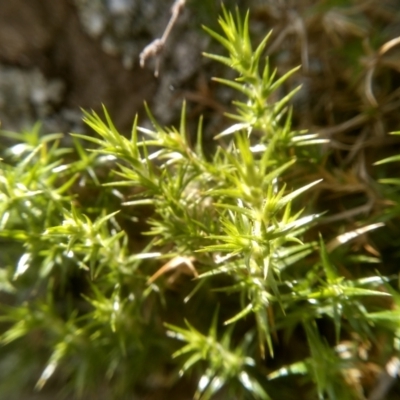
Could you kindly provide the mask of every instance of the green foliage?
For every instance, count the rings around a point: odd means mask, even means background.
[[[303,382],[297,375],[306,375],[311,399],[357,399],[364,395],[360,381],[350,383],[349,374],[370,360],[355,351],[350,357],[339,352],[346,342],[356,346],[373,340],[382,331],[391,338],[389,351],[399,351],[398,292],[390,285],[392,277],[359,269],[348,272],[345,262],[352,257],[359,263],[377,261],[347,249],[346,259],[340,252],[349,241],[383,225],[376,223],[342,233],[331,243],[315,236],[319,217],[306,197],[322,179],[301,183],[293,172],[301,163],[307,168],[305,146],[315,146],[323,141],[315,135],[292,130],[289,104],[299,87],[275,102],[271,97],[298,69],[294,69],[278,78],[263,55],[269,35],[253,50],[249,33],[249,17],[234,16],[224,9],[219,21],[223,34],[205,29],[226,48],[229,56],[205,55],[232,68],[239,76],[234,80],[215,79],[238,91],[237,112],[228,115],[236,122],[216,136],[220,144],[211,156],[203,146],[201,119],[198,126],[196,143],[192,145],[186,125],[186,112],[184,103],[179,128],[162,128],[148,110],[153,129],[139,127],[136,119],[129,139],[119,133],[104,107],[104,119],[94,112],[85,112],[85,121],[97,136],[74,134],[74,149],[61,147],[61,135],[40,136],[38,127],[19,135],[4,134],[18,143],[5,150],[0,172],[0,245],[10,249],[1,259],[1,342],[4,346],[1,393],[18,398],[17,386],[22,389],[35,377],[37,390],[44,388],[53,381],[61,387],[60,396],[84,397],[103,392],[109,398],[131,398],[131,392],[148,392],[152,377],[159,375],[171,386],[178,374],[165,371],[173,360],[183,376],[197,387],[194,399],[209,399],[220,394],[226,398],[280,399],[279,378],[290,376],[294,394]],[[297,332],[301,332],[309,348],[299,356],[293,349]],[[5,379],[15,374],[21,377],[13,387]],[[90,151],[83,150],[82,140],[93,144]],[[173,338],[186,343],[180,349]]]
[[[216,318],[214,318],[212,326],[210,330],[206,336],[200,333],[186,321],[187,329],[183,329],[179,327],[168,324],[165,325],[172,330],[166,333],[172,337],[187,343],[188,344],[173,354],[174,358],[187,353],[192,353],[182,367],[180,374],[181,376],[195,364],[202,360],[207,360],[207,368],[199,381],[197,391],[194,397],[196,399],[209,399],[223,386],[228,382],[232,385],[232,381],[237,379],[244,389],[256,399],[268,399],[270,398],[259,383],[245,370],[252,369],[256,366],[255,360],[245,354],[248,349],[248,345],[252,338],[246,337],[234,351],[230,350],[231,336],[231,330],[226,330],[224,336],[218,341],[216,329]]]

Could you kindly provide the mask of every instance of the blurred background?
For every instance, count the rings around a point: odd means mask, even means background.
[[[211,76],[203,77],[204,71],[201,53],[207,46],[209,40],[201,30],[200,23],[209,20],[215,25],[220,3],[212,1],[198,1],[188,5],[176,24],[163,53],[160,77],[155,79],[151,63],[143,69],[139,67],[139,53],[154,39],[161,36],[171,15],[172,0],[22,0],[4,1],[0,2],[0,119],[4,130],[18,130],[29,127],[38,120],[42,121],[44,131],[59,132],[78,131],[82,129],[80,108],[99,109],[102,103],[106,105],[121,131],[129,130],[135,113],[142,111],[143,101],[149,101],[155,114],[165,123],[170,123],[181,104],[184,90],[194,88],[201,79],[207,82]]]

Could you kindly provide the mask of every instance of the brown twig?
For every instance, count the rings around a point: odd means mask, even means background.
[[[185,5],[186,0],[176,0],[171,8],[171,17],[163,34],[161,37],[156,39],[144,48],[140,55],[140,66],[143,68],[147,59],[154,57],[156,57],[156,63],[154,75],[158,78],[160,63],[160,56],[167,40],[175,24]]]
[[[396,46],[400,44],[400,36],[385,43],[380,47],[378,51],[377,56],[373,57],[372,62],[371,62],[365,78],[365,94],[367,99],[372,106],[378,107],[378,103],[375,96],[373,92],[373,78],[375,71],[377,65],[383,55],[391,49]]]
[[[196,278],[198,277],[198,273],[193,264],[193,261],[195,261],[194,257],[181,256],[177,256],[169,261],[165,264],[158,270],[148,279],[147,284],[151,284],[157,279],[161,276],[170,271],[174,271],[179,270],[179,271],[193,276]]]

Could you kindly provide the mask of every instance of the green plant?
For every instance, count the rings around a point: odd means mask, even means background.
[[[299,87],[277,101],[270,100],[297,69],[278,78],[263,55],[268,36],[253,50],[249,34],[249,18],[224,11],[219,21],[223,34],[204,28],[227,49],[229,56],[205,55],[228,66],[239,75],[235,80],[215,79],[239,92],[235,113],[228,114],[236,122],[216,136],[218,147],[212,155],[203,148],[201,119],[194,145],[186,128],[184,103],[179,128],[162,128],[148,110],[153,129],[139,127],[136,119],[129,139],[119,133],[104,107],[104,120],[94,112],[85,112],[85,120],[97,136],[74,134],[74,150],[60,147],[59,135],[41,136],[37,128],[19,135],[7,134],[20,142],[4,152],[0,178],[0,245],[10,247],[1,271],[2,311],[3,374],[18,374],[18,385],[23,388],[36,374],[38,390],[54,380],[62,387],[60,396],[86,397],[93,393],[119,399],[150,391],[155,376],[162,376],[162,385],[171,386],[179,373],[166,371],[171,362],[194,386],[196,399],[209,399],[220,394],[226,398],[278,399],[299,396],[296,389],[304,384],[305,398],[355,399],[364,397],[360,376],[353,379],[351,373],[369,360],[356,349],[374,341],[380,327],[375,325],[396,302],[396,292],[389,284],[391,277],[367,273],[360,269],[348,270],[350,258],[359,265],[378,262],[376,258],[341,250],[350,240],[382,225],[378,223],[343,233],[330,243],[316,236],[318,217],[305,197],[321,180],[303,183],[292,170],[309,168],[312,148],[322,141],[315,135],[292,130],[289,104]],[[0,393],[15,394],[14,381],[1,380]],[[396,314],[392,313],[387,335],[397,336]],[[308,347],[293,352],[299,331]],[[290,375],[293,391],[282,387],[278,379]],[[89,151],[84,150],[79,139],[94,144]],[[170,337],[186,343],[181,348]]]

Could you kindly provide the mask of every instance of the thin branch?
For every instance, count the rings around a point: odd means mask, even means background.
[[[375,96],[373,92],[373,77],[375,72],[376,66],[384,54],[394,47],[400,44],[400,36],[385,43],[379,48],[377,56],[373,58],[366,75],[365,80],[365,94],[367,99],[372,106],[378,107],[378,103]]]
[[[148,58],[156,57],[156,65],[154,74],[157,78],[159,74],[160,60],[160,56],[162,52],[166,42],[179,16],[182,12],[185,5],[186,0],[176,0],[171,9],[171,17],[165,30],[161,38],[156,39],[144,48],[140,55],[140,65],[143,69]]]

